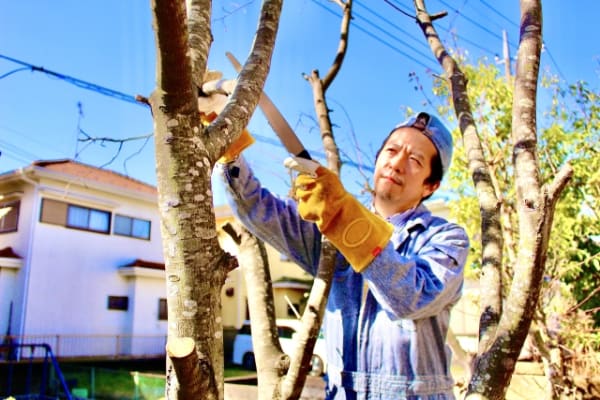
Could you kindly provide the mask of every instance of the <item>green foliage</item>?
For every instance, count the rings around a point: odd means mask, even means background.
[[[597,349],[600,337],[596,330],[600,324],[600,313],[594,312],[600,305],[600,294],[593,291],[600,286],[600,145],[600,93],[590,89],[584,81],[564,87],[553,76],[544,76],[538,94],[538,118],[538,155],[540,180],[544,184],[550,184],[562,166],[568,162],[574,170],[573,179],[564,191],[556,209],[547,257],[546,274],[540,305],[547,313],[558,317],[559,325],[568,330],[576,322],[581,324],[595,316],[595,328],[577,329],[562,333],[575,343],[585,343]],[[518,223],[511,140],[513,85],[506,81],[496,66],[483,60],[474,66],[457,57],[464,64],[460,67],[468,80],[468,93],[476,126],[491,177],[501,204],[504,242],[503,256],[504,276],[510,279],[512,266],[518,253]],[[457,129],[454,133],[456,143],[453,163],[446,182],[459,196],[451,205],[453,216],[467,229],[472,241],[471,274],[477,274],[481,265],[481,240],[479,204],[474,190],[460,133]],[[455,120],[450,94],[445,82],[439,79],[434,82],[434,93],[445,101],[436,111],[448,120]]]
[[[512,118],[512,90],[495,66],[482,61],[476,66],[465,64],[462,68],[468,80],[468,92],[474,118],[482,144],[483,151],[504,207],[508,212],[514,209],[514,187],[512,180],[511,149],[507,144],[510,139],[510,130]],[[471,239],[471,256],[468,263],[472,268],[469,275],[476,275],[481,265],[481,223],[478,200],[475,193],[467,162],[467,157],[460,132],[456,129],[453,133],[456,145],[452,166],[447,177],[447,181],[453,192],[459,194],[458,199],[451,204],[453,215],[467,230]],[[450,120],[455,118],[447,87],[443,81],[437,81],[433,92],[446,99],[446,105],[438,108],[438,112]],[[507,259],[505,264],[510,265],[512,260]]]
[[[541,164],[547,181],[551,180],[560,165],[566,162],[570,163],[574,171],[573,179],[565,191],[555,214],[554,227],[548,253],[548,258],[551,268],[547,271],[569,286],[577,303],[582,303],[581,310],[592,310],[591,314],[595,319],[596,327],[600,326],[600,315],[593,310],[600,306],[600,295],[592,293],[600,284],[600,156],[598,144],[600,140],[600,96],[589,89],[586,83],[578,82],[564,89],[555,84],[552,106],[546,116],[550,126],[542,132],[540,143],[546,151],[541,153]]]

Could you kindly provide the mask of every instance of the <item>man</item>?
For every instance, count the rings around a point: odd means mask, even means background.
[[[460,297],[463,280],[463,269],[468,251],[468,237],[462,228],[430,213],[422,202],[438,189],[444,173],[448,170],[452,154],[452,139],[450,133],[436,117],[420,113],[393,129],[377,154],[374,175],[372,205],[367,209],[345,190],[335,174],[314,162],[295,157],[287,165],[302,171],[295,182],[297,202],[278,198],[262,188],[243,158],[237,156],[244,146],[234,148],[217,170],[224,182],[234,213],[256,235],[314,275],[317,267],[323,234],[340,251],[323,322],[327,351],[327,399],[454,399],[450,365],[450,352],[445,342],[451,308]]]

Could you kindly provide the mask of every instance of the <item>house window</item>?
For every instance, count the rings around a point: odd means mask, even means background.
[[[127,311],[128,309],[128,297],[126,296],[108,296],[107,308],[110,310],[118,310]]]
[[[131,217],[120,215],[115,215],[115,218],[113,232],[114,234],[149,240],[150,238],[150,230],[151,222],[148,220],[139,219]]]
[[[18,220],[20,205],[20,201],[12,201],[10,202],[0,203],[0,233],[11,232],[17,231],[18,225]]]
[[[68,208],[67,225],[69,227],[94,231],[108,233],[110,226],[110,213],[105,211],[98,210],[69,204]]]
[[[110,221],[111,213],[106,211],[75,205],[60,201],[49,199],[43,199],[40,220],[42,222],[60,225],[70,228],[87,230],[102,233],[109,233],[110,229]]]
[[[167,320],[168,318],[167,300],[165,298],[161,298],[159,299],[158,308],[158,319],[161,320]]]

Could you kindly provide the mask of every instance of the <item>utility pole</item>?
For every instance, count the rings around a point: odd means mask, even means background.
[[[511,76],[511,72],[510,51],[508,42],[508,38],[506,30],[502,30],[503,44],[503,61],[505,68],[505,75],[506,79],[510,82]]]

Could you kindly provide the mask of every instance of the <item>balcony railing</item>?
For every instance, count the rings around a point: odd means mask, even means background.
[[[5,336],[0,344],[0,361],[26,359],[39,359],[45,356],[44,352],[38,348],[25,346],[29,344],[46,344],[50,346],[56,358],[105,358],[109,359],[128,358],[153,358],[165,356],[166,335],[50,335],[39,335]],[[20,345],[18,349],[10,348],[9,343],[16,343]]]

